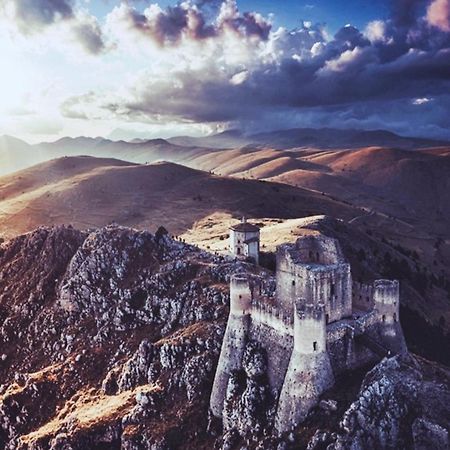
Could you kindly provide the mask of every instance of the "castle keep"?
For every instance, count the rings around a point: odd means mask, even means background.
[[[399,322],[399,285],[397,281],[376,280],[371,286],[352,282],[351,269],[336,239],[321,235],[309,235],[298,239],[295,244],[284,244],[277,248],[276,292],[274,296],[264,295],[264,280],[254,275],[238,274],[232,276],[230,284],[230,312],[214,382],[210,403],[213,416],[222,417],[226,392],[231,372],[242,370],[242,357],[248,340],[259,342],[266,351],[269,383],[277,403],[275,425],[279,432],[287,431],[305,419],[311,408],[317,404],[320,395],[334,384],[335,377],[342,373],[379,360],[387,354],[406,351],[403,335]]]

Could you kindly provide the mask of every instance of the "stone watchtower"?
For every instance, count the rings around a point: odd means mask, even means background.
[[[242,358],[248,338],[250,322],[250,314],[251,304],[255,294],[259,292],[260,288],[260,284],[258,279],[245,274],[236,274],[231,277],[230,284],[230,312],[224,337],[210,401],[212,413],[217,417],[222,417],[222,413],[226,391],[229,379],[232,372],[241,368],[242,364]]]
[[[239,223],[230,227],[230,250],[231,254],[237,257],[247,257],[252,258],[255,263],[259,264],[260,234],[260,230],[258,226],[248,223],[244,217]]]
[[[275,425],[278,431],[282,432],[287,431],[297,424],[303,421],[312,407],[318,402],[320,395],[334,384],[334,377],[329,356],[327,350],[327,337],[325,307],[323,303],[317,304],[305,303],[304,299],[295,301],[294,312],[294,344],[289,364],[281,391],[275,421]]]
[[[406,350],[406,345],[401,327],[399,321],[399,309],[400,305],[399,282],[396,280],[386,280],[382,279],[374,282],[373,296],[374,300],[374,307],[377,314],[380,325],[380,340],[383,345],[392,352],[399,353]]]

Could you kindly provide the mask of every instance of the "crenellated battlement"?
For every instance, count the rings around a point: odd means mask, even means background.
[[[298,319],[302,321],[309,320],[317,321],[321,323],[325,320],[325,307],[324,303],[315,304],[313,303],[306,303],[306,299],[298,299],[295,303],[295,312]]]
[[[375,281],[373,285],[373,294],[376,306],[383,305],[388,305],[395,306],[398,304],[399,294],[399,282],[396,280],[391,280],[381,279]]]
[[[283,334],[293,336],[293,324],[294,320],[292,315],[287,313],[278,307],[276,304],[270,303],[265,299],[260,298],[252,300],[250,312],[251,320],[261,324],[263,324],[278,331]]]

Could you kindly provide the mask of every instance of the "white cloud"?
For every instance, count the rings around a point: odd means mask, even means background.
[[[412,101],[413,106],[414,105],[418,105],[418,106],[426,104],[432,101],[433,99],[425,97],[421,97],[423,98],[417,98]]]
[[[75,43],[87,53],[97,55],[108,50],[108,46],[97,18],[92,15],[85,9],[74,7],[72,0],[2,0],[0,4],[0,22],[12,32],[19,33],[31,40],[42,34],[47,38],[47,45],[59,45],[63,43]]]
[[[361,58],[364,53],[364,49],[358,47],[353,48],[355,49],[347,50],[340,54],[337,58],[330,60],[326,61],[325,66],[321,69],[321,73],[334,72],[344,72],[350,66]]]
[[[237,86],[243,83],[248,79],[249,75],[249,74],[248,70],[244,70],[233,75],[230,80],[230,83]]]
[[[365,29],[365,34],[371,42],[386,42],[387,40],[386,31],[387,33],[387,27],[385,22],[381,20],[376,20],[368,23]]]

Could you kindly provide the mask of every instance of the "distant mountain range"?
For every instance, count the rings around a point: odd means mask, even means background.
[[[448,142],[421,138],[406,137],[384,130],[374,130],[370,131],[354,129],[343,129],[323,128],[318,129],[310,128],[295,128],[255,134],[245,134],[238,130],[230,130],[210,136],[196,138],[188,137],[175,137],[167,140],[173,144],[186,146],[201,146],[218,148],[237,147],[249,145],[257,145],[279,149],[286,149],[304,147],[310,147],[324,149],[351,148],[357,148],[371,146],[383,146],[406,148],[418,148],[434,146],[448,145]]]
[[[166,139],[152,139],[148,140],[136,139],[130,142],[124,141],[115,141],[99,137],[95,138],[81,137],[74,138],[66,137],[54,142],[31,145],[19,139],[9,136],[0,136],[0,175],[24,168],[56,157],[85,155],[110,158],[117,158],[131,162],[142,163],[160,160],[189,164],[190,159],[206,154],[215,149],[227,149],[247,147],[260,148],[270,148],[278,150],[301,149],[352,149],[368,147],[383,147],[409,149],[415,149],[431,147],[449,146],[449,142],[400,136],[390,132],[381,130],[368,131],[352,130],[299,128],[297,129],[281,130],[248,135],[238,130],[231,130],[205,137],[193,137],[183,136]]]

